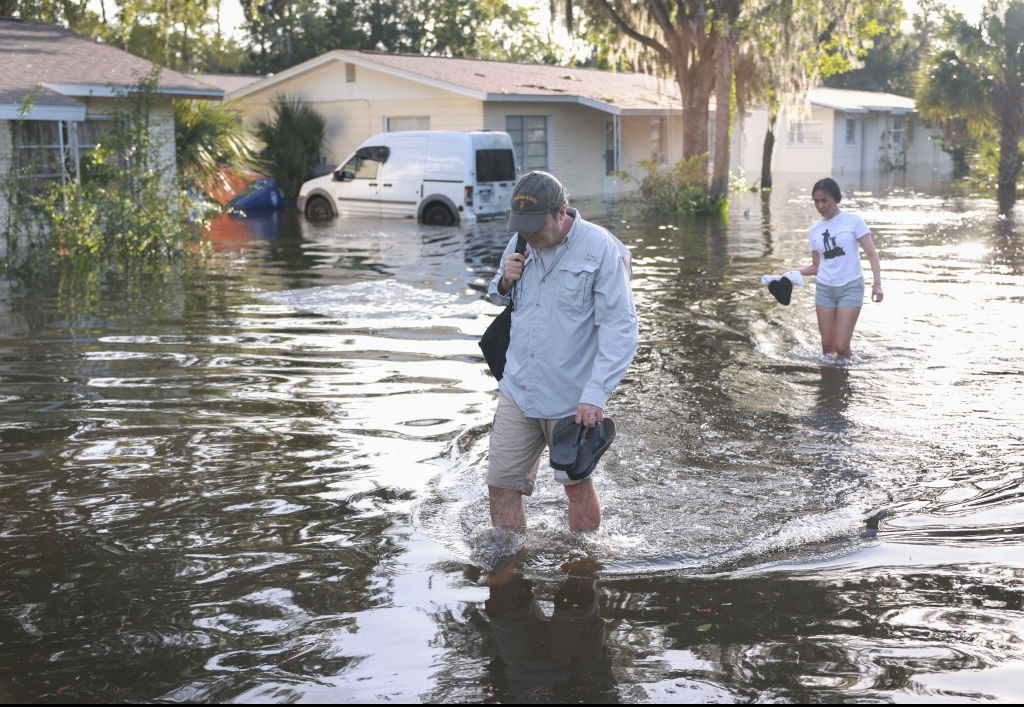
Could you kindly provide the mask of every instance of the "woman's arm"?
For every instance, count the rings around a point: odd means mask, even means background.
[[[805,276],[816,275],[820,265],[821,257],[819,252],[815,250],[812,253],[812,264],[799,269],[798,272]]]
[[[873,277],[872,292],[872,301],[881,302],[883,298],[883,293],[881,284],[880,259],[877,251],[875,247],[870,232],[857,239],[869,261],[871,268]]]

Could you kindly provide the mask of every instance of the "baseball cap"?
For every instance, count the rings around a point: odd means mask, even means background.
[[[531,171],[520,178],[516,185],[512,196],[507,228],[508,232],[521,232],[532,233],[538,231],[545,223],[547,215],[557,211],[568,199],[568,194],[563,185],[551,174],[541,171]]]

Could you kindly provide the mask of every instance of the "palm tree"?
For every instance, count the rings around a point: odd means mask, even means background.
[[[256,156],[261,146],[255,135],[242,123],[239,112],[231,103],[217,103],[209,101],[179,100],[174,102],[176,164],[185,189],[207,196],[228,188],[229,173],[234,170],[245,171],[261,169]]]
[[[1015,204],[1017,183],[1022,168],[1021,141],[1024,136],[1024,0],[1013,0],[1001,17],[993,11],[976,26],[969,25],[960,13],[946,15],[942,37],[948,45],[927,61],[917,95],[918,107],[923,117],[942,126],[946,132],[952,149],[965,149],[971,142],[994,132],[998,135],[999,149],[997,197],[1000,214],[1007,215]]]
[[[303,183],[313,176],[314,169],[320,160],[320,154],[326,135],[326,120],[313,108],[300,100],[279,95],[272,100],[274,119],[257,121],[256,132],[265,145],[260,157],[269,167],[271,175],[277,180],[289,202],[294,202]]]

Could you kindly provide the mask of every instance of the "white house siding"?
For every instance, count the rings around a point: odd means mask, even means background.
[[[650,117],[628,117],[621,120],[621,138],[622,150],[620,156],[620,171],[625,172],[629,177],[629,187],[635,188],[636,184],[642,179],[645,173],[640,163],[652,159]]]
[[[603,197],[604,154],[603,145],[604,113],[572,103],[543,103],[531,102],[489,102],[486,107],[483,129],[501,131],[506,130],[506,117],[511,116],[541,116],[547,118],[548,154],[548,163],[545,167],[561,180],[573,198],[590,199]]]
[[[578,199],[601,199],[604,195],[604,113],[575,104],[555,104],[551,114],[550,153],[552,171],[560,176],[570,193]]]
[[[386,118],[429,117],[429,130],[479,130],[483,123],[483,103],[479,100],[363,67],[356,67],[355,81],[350,81],[345,62],[331,61],[289,79],[286,85],[274,84],[245,96],[239,104],[247,122],[251,124],[261,120],[273,120],[273,101],[278,95],[308,103],[325,118],[324,164],[332,168],[338,165],[364,140],[374,134],[385,131]]]
[[[150,116],[150,130],[157,149],[156,159],[160,169],[164,174],[167,186],[173,186],[177,171],[173,106],[168,103],[153,107]]]

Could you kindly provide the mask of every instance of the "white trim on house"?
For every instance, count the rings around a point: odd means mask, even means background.
[[[14,104],[8,105],[0,105],[0,120],[9,120],[13,121],[22,119],[35,120],[62,121],[82,121],[86,119],[86,108],[84,104],[69,106],[47,105],[34,105],[30,103],[24,106]]]
[[[47,82],[44,86],[63,95],[71,97],[85,97],[116,98],[132,90],[135,86],[112,86],[108,84],[70,83],[59,83]],[[222,98],[224,91],[215,88],[203,89],[161,88],[158,84],[152,89],[152,94],[173,98],[195,98],[202,97],[212,99]]]

